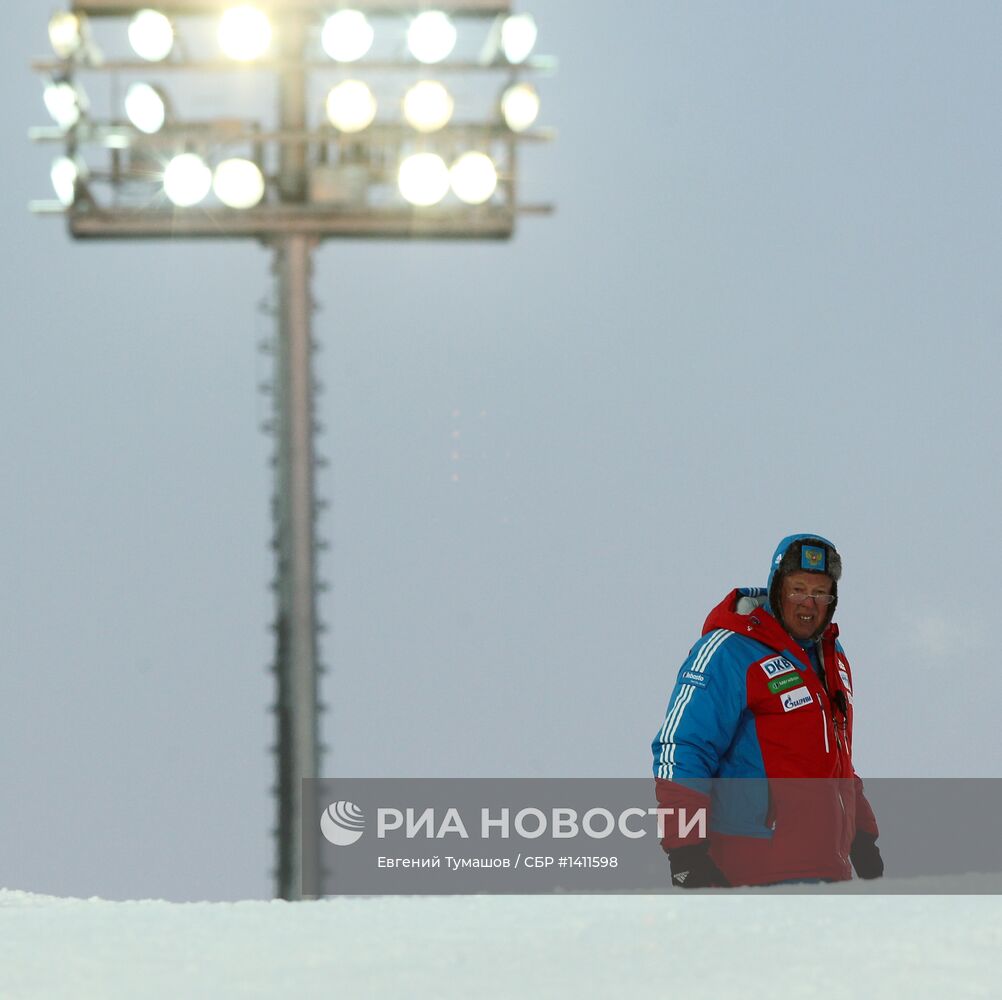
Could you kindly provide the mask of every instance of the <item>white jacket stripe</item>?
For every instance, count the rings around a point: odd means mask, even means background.
[[[703,672],[706,664],[726,637],[734,633],[724,630],[719,630],[714,633],[697,655],[692,668],[692,672]],[[674,723],[681,715],[681,713],[688,701],[687,692],[691,695],[691,686],[683,684],[682,689],[674,704],[669,710],[662,728],[660,736],[662,742],[669,738],[668,734]]]
[[[669,780],[673,778],[675,761],[674,756],[675,746],[674,737],[685,710],[696,690],[695,686],[683,682],[674,703],[669,709],[660,734],[662,749],[658,776]],[[700,651],[691,669],[695,673],[704,673],[706,667],[717,651],[729,637],[736,634],[729,630],[723,629],[716,631]]]

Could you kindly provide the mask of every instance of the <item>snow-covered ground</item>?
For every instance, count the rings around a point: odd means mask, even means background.
[[[425,897],[342,898],[311,902],[170,903],[159,901],[115,902],[56,898],[0,889],[0,997],[4,1000],[140,1000],[213,998],[430,998],[630,998],[634,997],[820,999],[1002,997],[1002,895],[736,894],[713,892],[645,896]],[[984,879],[969,875],[963,885],[984,889]]]

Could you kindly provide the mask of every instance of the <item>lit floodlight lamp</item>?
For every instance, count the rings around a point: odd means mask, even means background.
[[[407,35],[408,46],[413,56],[422,63],[431,64],[440,62],[448,57],[455,46],[457,38],[457,31],[451,20],[443,11],[423,11],[410,24]]]
[[[418,207],[428,207],[436,204],[442,200],[448,192],[450,185],[449,169],[442,158],[436,154],[428,153],[412,154],[404,159],[399,168],[398,181],[400,192],[407,201]]]
[[[453,191],[460,200],[471,205],[480,205],[489,200],[496,190],[498,181],[497,171],[490,157],[480,152],[468,152],[459,157],[450,170],[450,183]]]
[[[77,161],[64,155],[54,160],[50,173],[51,181],[57,198],[64,207],[71,207],[76,199],[77,184],[83,173]]]
[[[48,111],[54,120],[61,128],[66,129],[72,128],[79,122],[85,111],[87,104],[85,96],[81,88],[67,80],[52,80],[46,85],[43,95],[43,100]]]
[[[414,85],[406,92],[402,103],[404,116],[407,122],[419,132],[428,133],[436,131],[448,124],[454,111],[454,101],[445,86],[437,81],[425,80]]]
[[[525,61],[531,53],[536,43],[538,32],[535,20],[531,14],[519,14],[507,17],[503,22],[501,34],[501,48],[507,61],[512,64],[519,64]]]
[[[345,80],[333,87],[326,100],[326,112],[329,120],[334,127],[345,133],[354,133],[362,131],[370,125],[374,119],[377,111],[377,101],[371,90],[364,82],[356,80]]]
[[[231,208],[245,210],[256,206],[263,198],[265,191],[265,180],[261,170],[253,161],[240,158],[230,158],[219,163],[214,172],[212,186],[216,195],[223,204]]]
[[[272,41],[272,27],[267,15],[258,8],[248,4],[243,4],[224,11],[219,23],[218,38],[220,46],[226,56],[236,61],[245,62],[253,61],[266,53]]]
[[[365,56],[371,47],[374,37],[374,31],[365,14],[357,10],[345,9],[338,11],[329,17],[322,28],[321,43],[324,50],[333,60],[340,62],[354,62]]]
[[[159,132],[167,120],[167,99],[160,89],[143,82],[137,82],[130,86],[124,101],[126,115],[134,127],[146,134],[151,135]]]
[[[58,12],[51,17],[48,27],[48,33],[51,45],[57,56],[61,59],[68,59],[83,47],[84,39],[84,21],[81,15],[69,12]]]
[[[201,157],[196,154],[186,153],[175,157],[168,163],[163,176],[164,191],[170,201],[178,207],[191,207],[202,201],[208,194],[212,186],[213,177],[212,172]]]
[[[160,62],[170,54],[174,43],[174,30],[170,20],[163,14],[158,11],[150,9],[142,9],[136,13],[128,27],[128,38],[133,49],[140,58],[150,62]]]
[[[522,132],[530,128],[537,119],[540,109],[540,100],[538,94],[533,86],[527,83],[519,83],[508,88],[504,93],[501,99],[501,113],[509,129],[514,132]]]

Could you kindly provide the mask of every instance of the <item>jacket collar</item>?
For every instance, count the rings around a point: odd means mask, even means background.
[[[709,614],[703,626],[703,634],[718,629],[725,629],[754,639],[779,653],[793,655],[802,662],[808,663],[807,653],[796,639],[789,635],[780,623],[765,607],[765,592],[760,588],[735,588]],[[838,626],[831,622],[819,639],[825,647],[833,643],[838,634]]]

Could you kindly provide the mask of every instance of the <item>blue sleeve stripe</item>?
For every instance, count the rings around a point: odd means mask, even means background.
[[[662,744],[658,777],[672,780],[674,774],[675,758],[675,747],[674,738],[684,713],[696,690],[693,685],[681,684],[674,702],[669,709],[659,737]],[[736,633],[722,629],[714,632],[698,654],[692,668],[693,672],[703,673],[714,655],[729,637]]]

